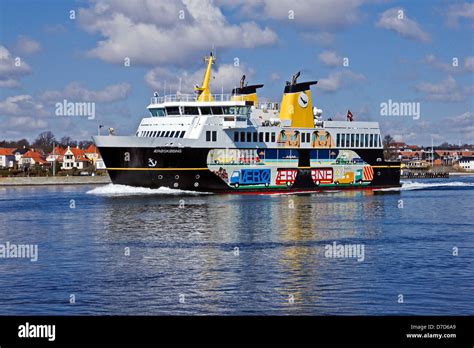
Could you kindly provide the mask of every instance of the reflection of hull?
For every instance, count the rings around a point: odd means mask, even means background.
[[[334,164],[335,160],[316,162],[303,150],[293,150],[296,154],[296,159],[291,163],[275,160],[267,160],[261,156],[258,163],[252,159],[251,163],[214,163],[209,153],[213,149],[203,148],[174,148],[170,147],[152,148],[135,148],[99,147],[113,184],[156,188],[161,186],[185,190],[211,192],[258,192],[269,193],[294,191],[301,192],[337,189],[351,189],[393,187],[400,186],[400,163],[380,161],[382,150],[352,150],[365,162],[356,164]],[[241,176],[238,186],[230,181],[232,175]],[[344,176],[351,178],[350,182],[341,180]],[[255,151],[249,149],[243,151]]]

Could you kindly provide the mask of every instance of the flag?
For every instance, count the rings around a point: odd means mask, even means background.
[[[353,121],[353,115],[351,111],[349,110],[348,109],[347,116],[347,120],[351,122]]]

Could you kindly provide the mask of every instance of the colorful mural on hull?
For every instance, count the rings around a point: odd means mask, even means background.
[[[291,188],[297,179],[298,173],[303,170],[310,171],[312,181],[317,186],[323,187],[342,186],[367,186],[373,180],[374,172],[372,167],[365,162],[353,150],[323,149],[310,151],[310,168],[298,168],[299,150],[283,149],[215,149],[210,151],[207,162],[208,168],[231,188],[237,189],[262,188]]]

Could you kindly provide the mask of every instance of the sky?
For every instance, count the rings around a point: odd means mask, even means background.
[[[212,89],[214,93],[229,93],[245,73],[249,84],[265,84],[259,91],[260,98],[280,102],[285,83],[295,72],[301,71],[300,81],[319,80],[312,88],[314,105],[323,110],[323,117],[344,120],[349,108],[357,121],[378,121],[383,134],[410,144],[453,143],[474,143],[474,1],[318,0],[135,0],[94,0],[66,1],[0,0],[0,139],[14,140],[24,138],[32,140],[42,131],[51,130],[59,140],[64,135],[81,141],[96,134],[98,124],[114,128],[119,135],[133,135],[142,117],[148,115],[146,108],[154,91],[162,95],[176,92],[191,93],[194,85],[201,83],[205,66],[202,58],[214,49],[217,59],[213,74]],[[57,115],[57,104],[65,101],[75,103],[86,102],[95,104],[95,117]],[[388,115],[381,112],[383,103],[394,106],[413,105],[404,115],[397,115],[396,108]]]

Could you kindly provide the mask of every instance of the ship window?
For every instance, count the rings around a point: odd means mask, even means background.
[[[350,139],[350,146],[353,147],[354,147],[355,144],[354,139],[355,138],[354,134],[351,134]]]
[[[346,147],[350,147],[350,134],[346,134],[346,140],[345,145]]]
[[[356,141],[355,146],[358,147],[359,147],[359,134],[356,134]]]
[[[173,131],[170,133],[170,137],[174,137],[175,133],[175,131]]]
[[[378,143],[378,147],[381,147],[382,146],[381,142],[381,138],[380,135],[381,134],[377,135]]]
[[[183,114],[186,115],[199,115],[199,111],[197,107],[186,107],[188,106],[184,107],[184,111]]]
[[[369,139],[368,141],[369,137],[368,134],[365,134],[365,141],[364,145],[365,147],[369,147]]]
[[[170,133],[170,131],[168,131],[165,133],[165,137],[169,137]]]
[[[152,116],[157,117],[162,117],[166,116],[166,113],[164,108],[154,108],[149,110]]]
[[[243,107],[238,107],[237,109],[237,113],[240,115],[247,116],[249,114],[250,108],[251,107],[245,106],[241,106]]]
[[[180,112],[179,107],[167,107],[166,110],[168,115],[180,115]]]
[[[217,141],[217,131],[212,131],[212,141],[215,141],[213,142]]]
[[[209,107],[201,107],[200,110],[202,115],[209,115],[213,114],[211,112],[211,108]]]
[[[241,142],[245,142],[245,132],[240,132],[240,140]]]
[[[341,140],[340,147],[345,147],[345,134],[340,134],[341,136]]]
[[[237,142],[239,141],[239,132],[234,132],[234,141]]]
[[[211,108],[213,115],[222,115],[223,113],[222,107],[211,107]]]
[[[223,107],[224,113],[224,114],[229,115],[236,115],[237,113],[237,107],[235,106],[231,106],[229,107]]]
[[[270,138],[269,132],[265,132],[265,142],[269,142]]]
[[[373,134],[370,134],[370,138],[369,147],[373,147]]]
[[[210,141],[211,139],[211,132],[210,131],[206,131],[206,141]]]
[[[274,142],[275,142],[275,134],[273,131],[271,134],[271,141]]]
[[[260,132],[259,135],[259,142],[263,142],[264,137],[264,133],[262,132]]]
[[[364,147],[364,134],[361,134],[360,137],[360,147]]]
[[[181,131],[181,133],[179,137],[182,138],[184,138],[185,132],[186,131]]]
[[[254,132],[253,133],[253,142],[257,142],[258,140],[258,133]]]
[[[251,142],[252,140],[252,133],[248,132],[247,133],[247,142]]]
[[[340,142],[341,138],[340,134],[337,134],[336,139],[336,146],[339,147],[340,147]]]

